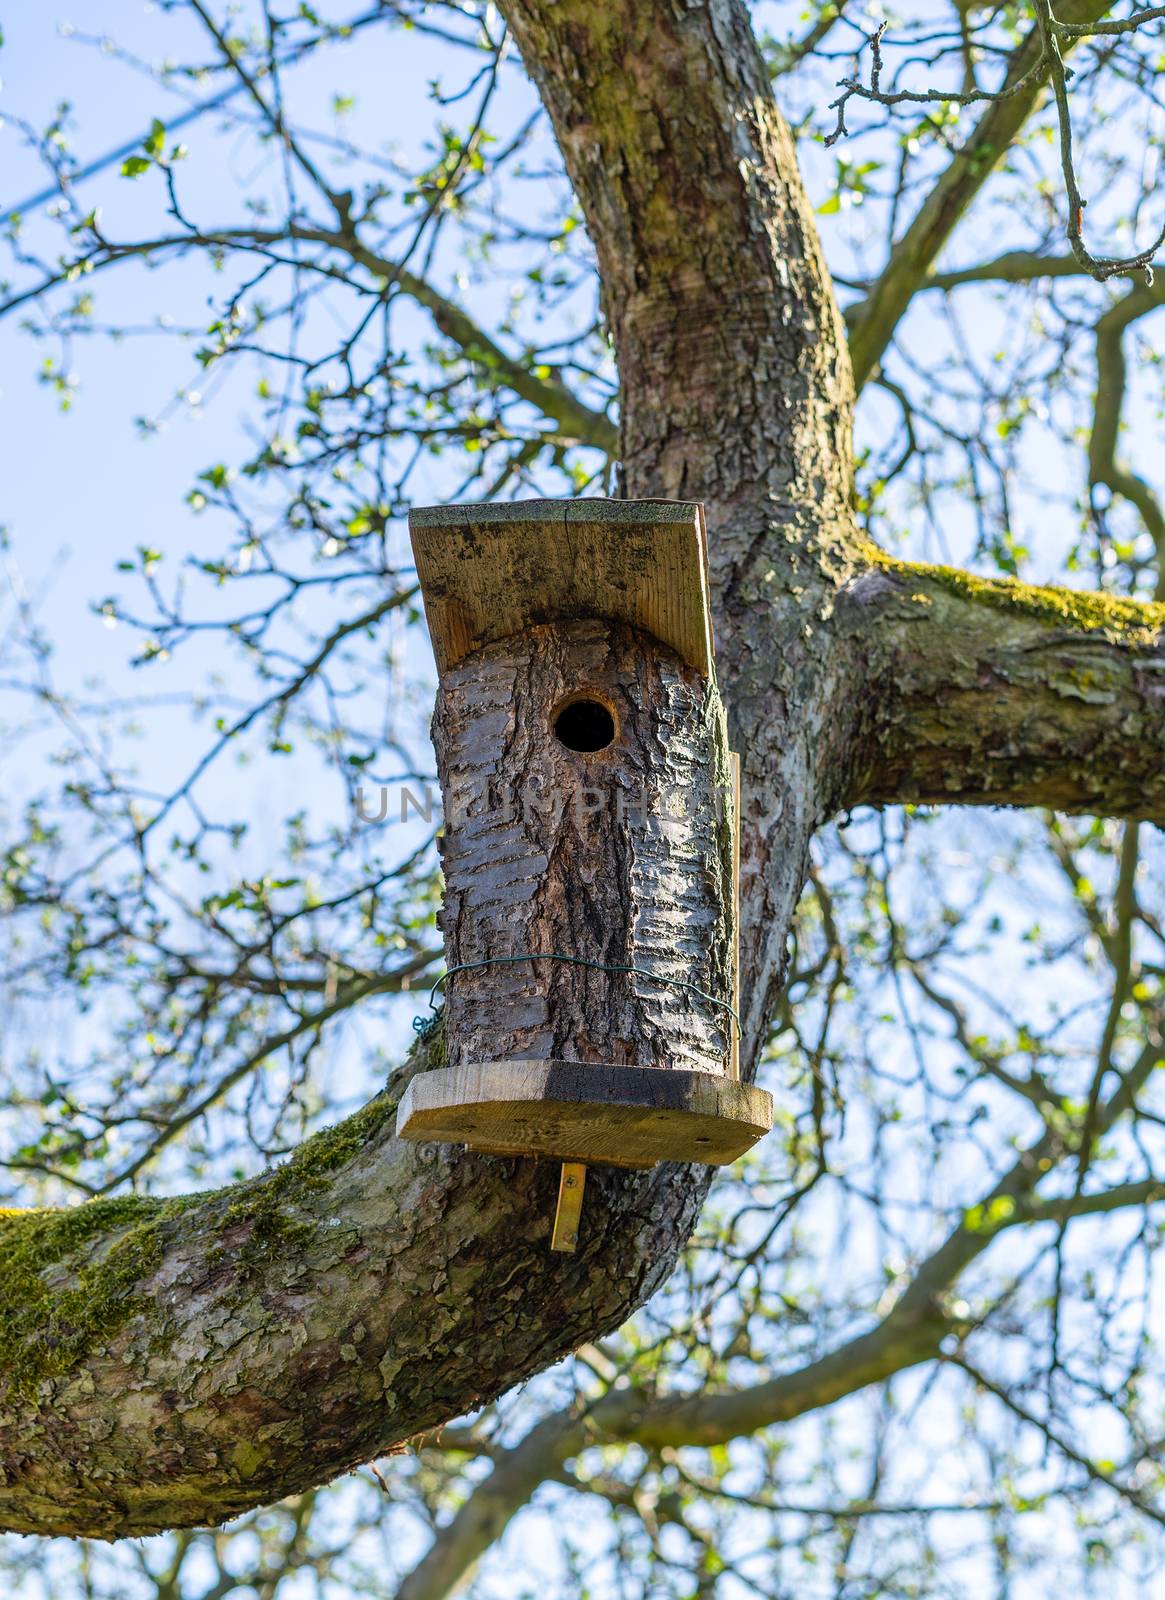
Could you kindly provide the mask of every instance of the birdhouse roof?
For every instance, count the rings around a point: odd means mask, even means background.
[[[582,499],[418,507],[409,514],[410,533],[439,673],[443,673],[473,651],[539,624],[593,616],[628,623],[664,642],[707,677],[713,674],[713,649],[708,594],[707,550],[703,508],[699,503],[653,500]]]

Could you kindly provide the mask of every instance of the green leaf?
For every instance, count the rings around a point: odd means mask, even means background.
[[[151,167],[151,161],[145,157],[135,155],[127,158],[121,165],[120,172],[123,177],[134,179],[139,177]]]
[[[144,148],[149,156],[157,161],[163,153],[166,129],[164,125],[158,118],[152,120],[150,132],[143,142]]]

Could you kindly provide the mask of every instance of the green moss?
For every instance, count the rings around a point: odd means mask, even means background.
[[[133,1197],[102,1199],[60,1210],[7,1211],[0,1214],[0,1372],[13,1388],[28,1393],[40,1379],[66,1372],[87,1351],[102,1344],[127,1321],[133,1306],[132,1287],[156,1267],[161,1257],[163,1224],[189,1209],[201,1197],[191,1196],[166,1201]],[[63,1284],[51,1288],[52,1268],[59,1268]]]
[[[223,1232],[245,1225],[248,1231],[245,1241],[232,1253],[236,1269],[245,1275],[257,1269],[271,1254],[285,1254],[309,1244],[317,1232],[315,1218],[298,1214],[299,1204],[307,1197],[326,1188],[331,1175],[356,1157],[396,1114],[396,1097],[383,1092],[352,1116],[306,1140],[282,1166],[220,1193],[228,1202],[220,1217]]]
[[[316,1232],[314,1219],[296,1216],[295,1206],[305,1197],[327,1187],[329,1176],[355,1158],[395,1117],[399,1096],[391,1086],[350,1117],[306,1140],[283,1165],[221,1193],[230,1202],[222,1216],[224,1231],[246,1223],[250,1229],[248,1239],[235,1258],[242,1268],[254,1267],[271,1251],[286,1253],[288,1247],[309,1242]],[[405,1065],[431,1071],[446,1064],[444,1013],[434,1032],[415,1041]]]
[[[255,1187],[268,1187],[272,1192],[288,1198],[326,1186],[326,1178],[355,1158],[395,1116],[396,1098],[382,1092],[358,1111],[337,1125],[325,1129],[303,1143],[283,1165],[249,1183]]]
[[[303,1143],[284,1164],[225,1193],[265,1195],[271,1200],[290,1200],[326,1186],[327,1177],[356,1157],[384,1126],[395,1112],[396,1101],[382,1092],[357,1112],[337,1125],[323,1130]]]
[[[269,1254],[285,1254],[296,1245],[305,1245],[317,1232],[312,1218],[298,1215],[298,1203],[327,1186],[330,1176],[358,1155],[395,1115],[397,1097],[384,1092],[352,1116],[306,1141],[281,1167],[226,1189],[164,1199],[131,1196],[100,1199],[63,1209],[0,1210],[0,1386],[29,1395],[40,1380],[66,1373],[125,1326],[137,1305],[137,1288],[160,1265],[170,1224],[198,1209],[200,1231],[224,1234],[245,1224],[249,1232],[235,1252],[220,1243],[218,1250],[246,1272]]]
[[[331,1177],[368,1147],[394,1119],[399,1096],[391,1086],[346,1120],[306,1140],[285,1163],[257,1177],[220,1190],[162,1199],[134,1196],[100,1199],[61,1209],[0,1210],[0,1388],[29,1395],[40,1380],[66,1373],[122,1330],[139,1304],[138,1288],[161,1264],[166,1245],[180,1220],[205,1241],[205,1260],[226,1260],[245,1280],[270,1256],[287,1256],[307,1247],[318,1233],[315,1217],[301,1209],[303,1202],[328,1187]],[[423,1070],[445,1065],[444,1022],[432,1035],[414,1045],[406,1065]]]
[[[954,567],[897,561],[871,546],[865,551],[872,563],[909,581],[936,584],[952,593],[997,610],[1005,610],[1057,623],[1075,630],[1102,633],[1115,641],[1141,645],[1153,642],[1165,628],[1165,605],[1088,591],[1030,585],[1014,579],[982,577]]]

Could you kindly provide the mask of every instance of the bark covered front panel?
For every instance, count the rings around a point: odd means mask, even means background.
[[[442,920],[450,968],[504,957],[567,956],[574,960],[524,960],[451,973],[446,1001],[450,1064],[524,1058],[724,1071],[731,1041],[731,1013],[679,985],[690,984],[723,1001],[732,1001],[732,814],[724,717],[714,686],[671,651],[628,627],[595,620],[540,627],[476,653],[443,678],[433,727],[447,815],[443,851],[447,895]],[[601,970],[631,966],[654,976]]]

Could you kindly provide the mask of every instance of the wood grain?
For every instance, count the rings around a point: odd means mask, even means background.
[[[772,1127],[772,1100],[766,1091],[711,1073],[544,1060],[513,1060],[452,1067],[417,1075],[406,1092],[398,1111],[397,1134],[407,1140],[463,1143],[480,1152],[501,1155],[538,1155],[571,1161],[645,1168],[663,1160],[724,1165],[738,1158]]]
[[[706,538],[702,506],[693,502],[580,499],[563,501],[535,500],[492,505],[456,505],[413,508],[408,520],[438,671],[444,673],[473,651],[543,623],[589,617],[631,624],[669,646],[707,678],[714,673],[708,590]]]

